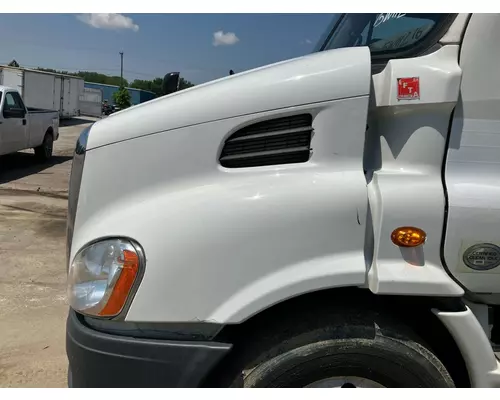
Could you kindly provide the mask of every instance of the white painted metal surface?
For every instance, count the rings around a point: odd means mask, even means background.
[[[83,92],[80,96],[79,100],[79,104],[81,115],[85,115],[89,116],[100,117],[102,114],[102,92],[100,89],[88,88],[84,88]]]
[[[80,108],[79,103],[80,97],[84,90],[84,80],[80,78],[64,76],[65,77],[61,77],[62,90],[63,94],[61,99],[62,105],[61,116],[67,118],[80,115]]]
[[[500,87],[500,81],[496,66],[500,64],[500,50],[497,43],[500,36],[500,19],[497,14],[474,14],[469,23],[462,46],[460,64],[464,72],[462,82],[461,97],[454,116],[448,153],[445,178],[448,193],[449,211],[444,254],[446,262],[452,274],[466,287],[471,291],[480,294],[500,294],[500,267],[489,269],[484,268],[472,269],[463,262],[464,251],[476,244],[487,243],[500,246]]]
[[[444,312],[437,310],[432,310],[446,327],[454,339],[464,359],[467,368],[469,372],[469,377],[473,387],[500,388],[500,364],[481,325],[467,306],[466,311],[460,312]]]
[[[63,103],[63,82],[61,78],[61,77],[54,76],[54,89],[53,93],[54,109],[58,110],[59,111],[59,115],[61,115],[61,111],[63,107],[62,105]]]
[[[28,107],[35,107],[37,108],[60,111],[59,100],[54,94],[54,88],[55,80],[60,79],[59,77],[51,74],[45,74],[29,71],[24,71],[24,92],[23,99]]]
[[[98,122],[92,127],[89,139],[91,146],[124,139],[129,135],[156,129],[149,127],[149,119],[154,126],[161,123],[165,132],[87,151],[72,245],[72,255],[87,242],[103,235],[124,235],[135,239],[143,246],[148,262],[148,270],[127,316],[130,321],[179,321],[206,320],[221,322],[238,322],[280,300],[310,291],[334,286],[363,285],[365,281],[364,239],[367,201],[366,184],[362,164],[370,75],[369,53],[366,48],[332,51],[282,64],[284,72],[277,66],[241,75],[242,85],[236,79],[220,80],[221,89],[215,84],[148,103],[148,107],[140,106]],[[220,167],[217,157],[221,145],[228,135],[241,127],[261,120],[304,112],[313,114],[313,154],[309,162],[302,164],[231,170]],[[169,130],[190,117],[178,111],[182,104],[191,104],[193,117],[198,118],[209,108],[220,120]],[[274,80],[283,91],[283,98],[267,87]],[[243,112],[241,101],[251,110],[274,107],[261,113]],[[237,89],[241,102],[222,94]],[[218,98],[201,107],[198,92],[204,98]],[[151,295],[159,302],[169,307],[150,307]],[[126,178],[126,186],[112,184],[118,176]],[[313,98],[329,98],[333,101],[313,102]],[[230,113],[242,115],[236,117],[220,119]],[[164,112],[156,113],[160,104]],[[152,118],[144,120],[145,112]]]
[[[21,94],[25,103],[29,107],[41,108],[58,111],[61,118],[70,118],[79,115],[80,111],[79,100],[80,96],[83,92],[84,84],[84,80],[80,78],[34,70],[19,68],[0,67],[0,69],[3,81],[3,85],[16,88]]]
[[[472,14],[468,13],[462,13],[458,14],[445,35],[438,42],[444,45],[451,44],[460,44],[462,40],[463,33],[465,32],[467,25]]]
[[[365,243],[369,252],[373,243],[373,260],[369,273],[369,288],[376,293],[417,295],[458,296],[463,294],[463,289],[453,281],[442,265],[440,256],[445,207],[441,172],[451,113],[458,99],[461,71],[458,65],[458,45],[449,45],[427,56],[409,59],[391,60],[383,71],[373,77],[374,103],[370,111],[371,128],[366,135],[369,151],[365,152],[365,168],[372,177],[368,185],[373,223],[373,238]],[[391,232],[401,226],[417,226],[427,233],[428,241],[419,248],[397,248],[390,239]],[[419,77],[421,94],[419,100],[397,100],[397,78]]]
[[[21,95],[23,94],[23,73],[17,69],[7,68],[0,68],[0,85],[13,88],[18,90]]]
[[[94,128],[96,133],[89,137],[88,149],[119,141],[137,137],[138,128],[143,135],[163,132],[183,127],[277,109],[356,96],[365,96],[369,93],[370,75],[366,73],[368,66],[369,50],[365,48],[351,48],[312,54],[292,60],[285,61],[192,87],[133,107],[114,114],[96,124]]]

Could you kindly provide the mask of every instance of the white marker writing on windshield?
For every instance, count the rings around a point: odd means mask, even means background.
[[[406,13],[382,13],[378,15],[376,21],[375,19],[374,27],[377,27],[382,24],[390,20],[391,19],[398,19],[406,15]]]

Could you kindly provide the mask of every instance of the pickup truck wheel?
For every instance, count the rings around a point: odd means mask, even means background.
[[[269,335],[258,343],[242,343],[236,348],[231,360],[221,368],[223,377],[215,385],[235,387],[295,387],[360,388],[402,388],[425,387],[429,388],[454,387],[454,382],[445,367],[425,343],[417,337],[406,326],[381,320],[377,318],[361,317],[359,310],[357,315],[344,315],[323,326],[318,318],[307,323],[298,323],[303,329],[289,326],[282,327],[282,332]]]
[[[39,160],[44,161],[45,161],[51,158],[53,150],[53,138],[52,134],[48,133],[47,133],[44,138],[42,144],[34,149],[35,153],[35,155]]]

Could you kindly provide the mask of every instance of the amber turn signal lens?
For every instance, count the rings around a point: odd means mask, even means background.
[[[119,313],[123,307],[138,273],[139,259],[137,254],[129,250],[123,250],[123,258],[120,260],[122,264],[121,273],[117,281],[105,306],[99,313],[100,316],[113,316]]]
[[[421,229],[414,227],[399,227],[393,231],[391,235],[391,239],[394,244],[399,247],[416,247],[421,245],[425,243],[426,237],[426,233]]]

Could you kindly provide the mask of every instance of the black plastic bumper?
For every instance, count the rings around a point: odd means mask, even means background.
[[[209,373],[230,350],[231,345],[212,342],[179,342],[115,336],[93,330],[85,326],[74,311],[70,311],[67,322],[67,329],[66,348],[69,361],[68,382],[69,387],[135,387],[198,387]]]

